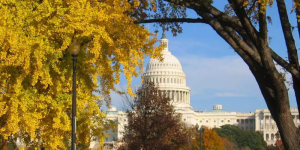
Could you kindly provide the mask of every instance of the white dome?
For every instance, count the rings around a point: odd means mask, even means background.
[[[175,108],[186,108],[190,109],[190,88],[186,86],[186,77],[179,60],[173,55],[171,53],[168,49],[168,41],[164,35],[161,40],[162,45],[163,44],[167,46],[162,51],[163,62],[158,59],[150,59],[145,72],[143,75],[145,81],[149,81],[153,82],[158,85],[159,89],[166,94],[173,100]]]
[[[155,59],[151,58],[146,68],[146,70],[144,74],[144,76],[153,75],[167,75],[165,74],[172,75],[178,75],[184,77],[185,77],[185,75],[182,69],[182,67],[180,62],[174,55],[173,56],[169,50],[168,52],[168,40],[166,39],[161,39],[161,43],[166,44],[166,46],[163,50],[162,53],[163,61],[158,60],[160,59]]]
[[[182,67],[178,59],[168,51],[163,51],[163,53],[162,57],[164,58],[162,62],[158,59],[153,59],[151,58],[146,68],[146,74],[151,72],[154,73],[156,71],[169,71],[181,73],[183,76],[184,74],[182,70]]]

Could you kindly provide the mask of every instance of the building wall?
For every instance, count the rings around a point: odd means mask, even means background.
[[[227,124],[234,125],[238,126],[240,129],[245,130],[257,131],[263,134],[264,139],[268,145],[275,143],[276,139],[276,134],[278,131],[276,124],[272,118],[268,109],[264,109],[260,110],[260,109],[255,110],[255,112],[251,113],[228,112],[219,109],[207,112],[196,111],[189,109],[183,110],[185,109],[181,109],[176,112],[182,114],[182,121],[187,124],[194,125],[198,124],[199,126],[203,125],[212,128],[218,128],[222,126]],[[105,143],[110,143],[119,140],[121,140],[123,136],[124,126],[127,122],[127,117],[125,111],[117,111],[113,113],[108,113],[107,117],[112,120],[115,120],[118,124],[117,132],[110,130],[106,132],[106,133],[112,136],[106,139]],[[299,121],[298,111],[295,107],[291,109],[292,115],[296,126],[300,126],[300,119]]]
[[[258,131],[262,133],[265,141],[266,141],[268,145],[270,144],[274,144],[276,140],[276,134],[278,131],[278,130],[277,126],[270,113],[268,109],[257,109],[255,112],[255,120],[256,122],[255,127],[255,131]],[[293,117],[295,125],[298,127],[300,124],[298,109],[296,108],[291,108],[292,117]]]

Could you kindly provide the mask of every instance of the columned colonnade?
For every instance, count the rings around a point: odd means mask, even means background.
[[[169,97],[175,102],[181,102],[190,104],[190,93],[189,91],[175,90],[160,90]]]

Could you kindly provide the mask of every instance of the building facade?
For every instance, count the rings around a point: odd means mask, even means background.
[[[252,113],[247,113],[231,112],[223,110],[222,105],[214,105],[212,111],[195,111],[190,104],[190,88],[186,84],[186,76],[182,69],[180,61],[173,55],[171,53],[168,48],[168,40],[164,34],[163,35],[161,41],[162,44],[166,45],[162,52],[164,60],[162,62],[157,59],[150,59],[145,72],[143,75],[145,81],[151,81],[158,85],[159,89],[170,97],[177,113],[182,113],[182,121],[190,125],[203,125],[212,128],[218,128],[226,124],[235,125],[244,130],[258,131],[262,133],[264,138],[268,145],[274,144],[276,139],[275,136],[278,130],[276,125],[270,114],[269,109],[257,110]],[[124,126],[127,122],[126,111],[118,111],[116,107],[111,107],[107,112],[107,118],[115,121],[118,125],[116,132],[112,130],[104,131],[111,136],[106,138],[104,142],[106,143],[106,149],[110,149],[114,142],[122,139],[123,136]],[[291,111],[294,118],[294,121],[297,126],[300,124],[298,110],[292,107]],[[90,148],[97,148],[97,142],[92,142]]]

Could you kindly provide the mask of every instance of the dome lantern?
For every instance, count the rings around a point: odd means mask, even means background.
[[[162,44],[166,46],[164,48],[163,51],[164,52],[168,51],[168,40],[165,34],[165,31],[163,31],[162,37],[160,41],[161,43]]]

